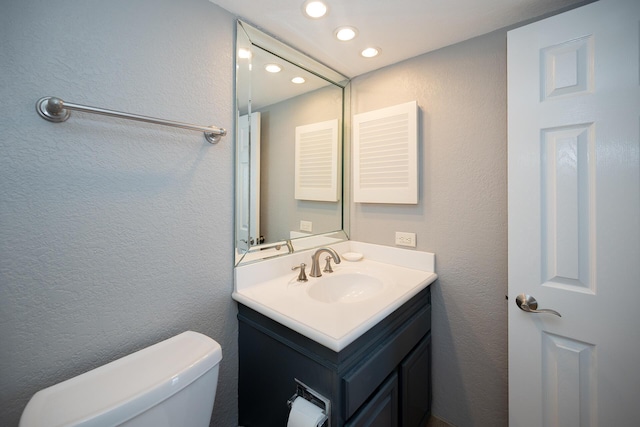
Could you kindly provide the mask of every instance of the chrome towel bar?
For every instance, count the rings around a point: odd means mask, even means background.
[[[213,144],[218,142],[227,133],[225,129],[212,126],[201,126],[133,114],[66,102],[59,98],[55,97],[43,97],[36,102],[36,110],[41,117],[52,122],[61,122],[65,121],[69,118],[71,110],[103,115],[144,122],[179,128],[204,132],[204,135],[207,141]]]

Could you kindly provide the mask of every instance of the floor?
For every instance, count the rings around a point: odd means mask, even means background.
[[[432,416],[428,421],[425,427],[455,427],[437,418]]]

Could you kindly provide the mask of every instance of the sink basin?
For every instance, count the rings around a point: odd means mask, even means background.
[[[321,302],[330,303],[334,303],[338,302],[342,303],[357,302],[369,299],[377,295],[384,290],[384,286],[383,281],[375,277],[366,274],[353,272],[332,276],[324,276],[308,288],[308,295],[312,298]]]
[[[388,247],[353,241],[345,241],[331,246],[340,254],[355,252],[365,255],[360,259],[349,262],[346,256],[343,262],[334,266],[334,273],[325,273],[320,277],[309,277],[307,282],[297,282],[298,273],[291,268],[310,261],[312,252],[303,251],[254,263],[247,263],[235,269],[235,285],[233,298],[243,305],[309,338],[335,352],[341,351],[433,282],[438,277],[434,272],[434,255],[429,253]]]

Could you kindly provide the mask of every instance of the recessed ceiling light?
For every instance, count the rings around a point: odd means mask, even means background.
[[[268,64],[265,66],[265,70],[271,73],[277,73],[281,71],[281,67],[279,65],[275,64]]]
[[[347,41],[351,40],[356,37],[357,33],[357,29],[353,28],[355,27],[351,27],[345,26],[347,27],[341,27],[337,29],[336,28],[335,34],[336,38],[341,41]]]
[[[326,14],[328,9],[325,3],[321,1],[315,0],[310,1],[306,1],[303,5],[303,10],[306,15],[311,18],[317,19],[322,17]]]
[[[361,53],[362,56],[367,58],[371,58],[376,56],[380,53],[380,49],[378,48],[371,47],[364,49]]]
[[[294,77],[291,81],[296,84],[301,84],[305,82],[305,79],[301,77]]]
[[[240,48],[238,51],[238,57],[244,59],[252,58],[251,57],[251,52],[249,49],[245,48]]]

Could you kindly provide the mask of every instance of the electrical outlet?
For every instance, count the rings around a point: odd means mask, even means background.
[[[407,232],[395,232],[395,244],[401,246],[416,247],[416,234]]]
[[[307,221],[301,220],[300,223],[300,231],[311,232],[312,232],[312,223],[311,221]]]

